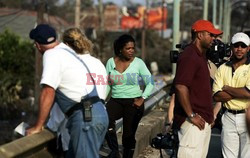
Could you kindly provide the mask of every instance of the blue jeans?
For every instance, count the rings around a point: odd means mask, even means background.
[[[69,130],[70,136],[70,140],[69,149],[67,153],[66,158],[98,158],[99,156],[99,151],[104,139],[108,126],[108,116],[106,110],[102,102],[98,102],[93,105],[92,110],[92,121],[90,122],[84,122],[83,119],[83,115],[82,110],[78,110],[76,111],[70,116],[68,120],[67,127]]]

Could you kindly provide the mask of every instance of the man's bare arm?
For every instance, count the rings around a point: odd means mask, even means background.
[[[55,91],[52,87],[45,85],[44,84],[44,88],[43,86],[40,96],[39,105],[39,111],[38,118],[34,127],[31,128],[26,131],[27,135],[33,134],[37,133],[41,131],[44,124],[49,114],[51,108],[53,104],[55,95]]]
[[[184,85],[178,84],[177,83],[175,87],[176,89],[176,94],[180,103],[187,115],[188,116],[190,116],[193,112],[190,101],[189,96],[189,92],[188,88]],[[197,114],[198,115],[194,115],[196,116],[190,119],[192,120],[189,120],[201,130],[205,128],[205,121],[201,116]]]
[[[234,98],[228,93],[224,91],[220,91],[216,93],[216,95],[215,93],[213,97],[216,102],[226,102]]]
[[[232,96],[233,98],[246,99],[250,99],[250,91],[248,90],[244,87],[239,88],[235,88],[230,86],[224,85],[226,86],[223,86],[222,90],[226,92]]]
[[[189,97],[189,92],[188,88],[184,85],[177,84],[175,87],[176,88],[176,92],[178,97],[178,99],[187,115],[189,116],[193,113]]]

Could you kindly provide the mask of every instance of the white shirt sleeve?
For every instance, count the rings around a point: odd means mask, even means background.
[[[60,82],[61,78],[61,68],[62,70],[60,63],[60,55],[55,51],[51,51],[49,50],[45,52],[43,56],[43,71],[41,79],[40,85],[45,84],[52,87],[52,88],[57,89],[58,86]]]

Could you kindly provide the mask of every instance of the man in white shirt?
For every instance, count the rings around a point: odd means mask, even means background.
[[[68,119],[67,127],[70,134],[70,142],[68,151],[66,157],[73,157],[77,158],[79,157],[94,158],[99,157],[99,149],[103,141],[108,124],[108,116],[104,104],[98,95],[98,91],[106,92],[106,84],[93,85],[95,84],[88,84],[88,77],[90,72],[102,76],[106,76],[105,66],[97,59],[87,54],[78,54],[66,44],[62,43],[59,44],[56,40],[56,34],[54,29],[48,25],[44,24],[40,24],[30,32],[30,38],[34,40],[37,48],[43,55],[43,69],[42,78],[40,83],[42,87],[39,104],[39,114],[35,126],[25,131],[28,135],[40,132],[47,118],[54,101],[56,101]]]

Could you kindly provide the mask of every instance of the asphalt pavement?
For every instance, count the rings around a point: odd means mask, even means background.
[[[221,153],[221,148],[220,131],[218,129],[214,128],[213,130],[212,128],[212,131],[210,143],[209,149],[208,153],[207,158],[222,158]]]

